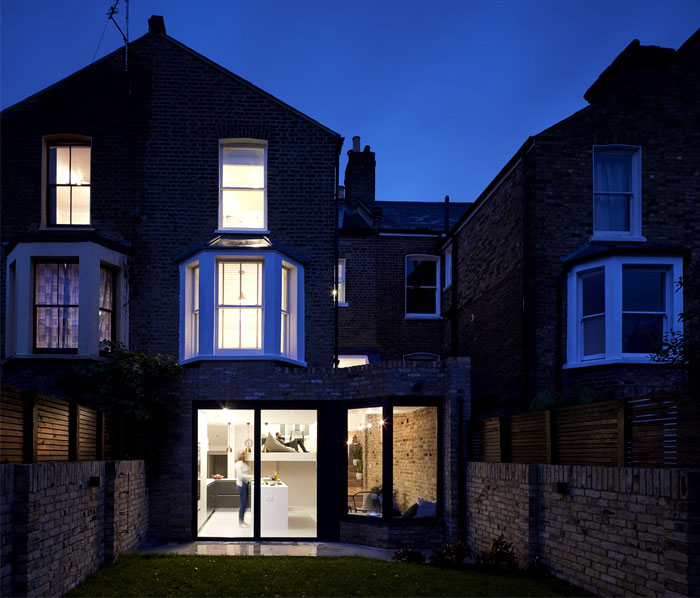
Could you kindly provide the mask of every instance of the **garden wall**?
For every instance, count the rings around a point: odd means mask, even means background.
[[[512,543],[521,565],[537,565],[566,580],[601,595],[700,595],[700,470],[682,470],[525,464],[473,463],[468,465],[468,512],[467,539],[471,549],[477,552],[487,549],[494,538],[501,534]]]
[[[83,461],[79,462],[58,462],[20,465],[0,464],[0,477],[3,487],[0,503],[2,574],[1,595],[6,596],[60,596],[106,562],[112,562],[119,553],[132,549],[146,537],[148,526],[148,499],[143,461]]]

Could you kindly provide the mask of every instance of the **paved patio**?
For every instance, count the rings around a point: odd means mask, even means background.
[[[353,556],[360,556],[390,561],[395,551],[391,549],[385,549],[346,543],[320,542],[248,542],[212,541],[178,542],[161,543],[149,541],[134,552],[143,554],[154,553],[186,554],[195,555],[222,556]]]

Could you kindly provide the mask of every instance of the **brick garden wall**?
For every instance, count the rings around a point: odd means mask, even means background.
[[[2,596],[60,596],[106,562],[112,562],[119,553],[132,549],[145,539],[148,528],[147,494],[144,464],[140,461],[85,461],[81,462],[61,462],[21,465],[0,465],[0,474],[3,484],[1,507],[2,537]],[[89,481],[91,477],[100,477],[99,485],[91,488]]]
[[[501,534],[513,545],[521,565],[538,564],[559,577],[601,595],[697,595],[700,590],[700,471],[547,465],[468,463],[468,543],[475,552],[487,549],[494,538]],[[557,491],[557,482],[565,482],[568,486],[562,494]]]

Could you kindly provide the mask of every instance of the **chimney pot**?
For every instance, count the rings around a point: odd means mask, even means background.
[[[354,136],[353,139],[353,146],[352,150],[356,152],[360,152],[360,136]]]
[[[157,15],[152,15],[148,20],[149,33],[160,33],[165,34],[166,32],[163,16]]]

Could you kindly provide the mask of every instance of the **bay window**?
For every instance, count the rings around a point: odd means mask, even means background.
[[[219,228],[226,230],[265,230],[267,226],[266,213],[266,145],[264,141],[248,140],[222,140],[220,147],[220,209]]]
[[[303,365],[304,348],[303,335],[303,267],[274,249],[262,248],[253,252],[224,249],[209,245],[206,249],[181,261],[181,324],[180,361],[208,359],[275,359]]]
[[[623,146],[597,146],[593,148],[594,237],[601,239],[613,239],[642,240],[641,235],[641,149],[637,147]]]
[[[677,282],[682,276],[682,258],[655,256],[613,256],[576,265],[569,273],[567,283],[567,367],[615,362],[651,362],[650,355],[658,351],[666,334],[682,331],[682,323],[678,317],[683,311],[682,288],[676,288]]]
[[[97,358],[106,340],[128,345],[127,279],[122,275],[128,257],[115,248],[113,242],[79,242],[33,241],[19,241],[9,246],[7,270],[8,278],[6,313],[6,336],[7,356],[25,358],[64,357]]]
[[[405,297],[405,312],[407,318],[423,318],[438,317],[440,313],[439,291],[440,287],[439,276],[439,260],[438,256],[416,255],[408,255],[406,259],[405,274],[406,278]]]

